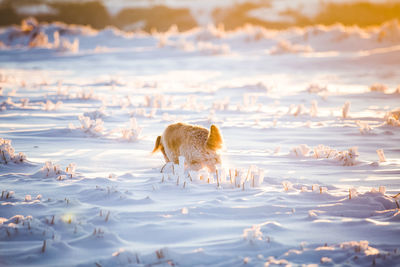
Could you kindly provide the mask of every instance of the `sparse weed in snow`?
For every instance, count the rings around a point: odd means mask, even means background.
[[[379,254],[379,250],[369,246],[369,242],[365,240],[357,242],[358,241],[354,241],[346,242],[340,244],[340,248],[343,249],[354,249],[354,252],[357,253],[362,253],[366,255],[367,256],[371,255],[375,255]]]
[[[306,145],[302,144],[291,149],[289,155],[300,157],[313,157],[317,159],[321,159],[324,158],[328,159],[332,159],[339,162],[345,166],[352,166],[357,164],[357,157],[359,156],[357,147],[353,147],[347,150],[343,151],[338,151],[327,146],[321,145],[316,146],[312,149]]]
[[[65,171],[70,177],[71,179],[75,174],[76,169],[76,165],[75,163],[71,163],[66,167],[66,171]]]
[[[197,45],[197,50],[205,54],[210,55],[229,54],[230,52],[230,48],[228,44],[216,44],[209,42],[198,42]]]
[[[308,156],[309,152],[310,152],[311,148],[305,144],[301,144],[301,145],[294,147],[290,150],[290,154],[299,157],[304,157]]]
[[[11,144],[11,140],[0,138],[0,164],[16,163],[16,164],[25,162],[26,161],[26,157],[24,153],[20,152],[17,154],[15,154],[15,151]]]
[[[262,232],[261,231],[261,225],[254,225],[250,228],[244,229],[243,234],[243,238],[249,242],[260,241],[264,240],[264,236]]]
[[[14,103],[11,98],[12,97],[8,97],[7,100],[6,100],[1,103],[0,104],[0,110],[5,110],[15,108],[13,107],[18,107],[18,104]]]
[[[223,111],[224,110],[228,110],[230,101],[229,97],[224,98],[226,99],[221,100],[217,100],[212,103],[211,109],[215,110],[219,110]]]
[[[316,147],[313,148],[313,152],[314,152],[313,156],[318,159],[319,158],[330,158],[334,157],[337,153],[337,150],[335,150],[329,147],[330,146],[325,146],[320,144]]]
[[[264,264],[264,267],[275,266],[291,266],[291,264],[285,259],[275,259],[275,257],[274,256],[270,256]]]
[[[189,95],[186,99],[186,101],[182,104],[181,109],[186,110],[190,110],[201,111],[205,109],[204,105],[202,104],[197,103],[197,96],[193,95]]]
[[[295,44],[289,43],[291,42],[284,40],[280,40],[277,45],[271,49],[270,49],[269,53],[272,55],[286,54],[289,53],[308,53],[313,52],[313,48],[307,45]]]
[[[104,132],[104,122],[99,118],[95,120],[91,120],[90,117],[87,117],[83,115],[79,115],[80,126],[81,127],[77,128],[72,124],[70,123],[69,127],[71,130],[78,129],[82,130],[83,132],[93,136],[101,136]]]
[[[44,103],[42,103],[43,109],[47,111],[53,111],[59,109],[60,107],[63,103],[60,101],[56,101],[58,102],[54,103],[50,100],[48,100]]]
[[[56,165],[51,162],[52,161],[47,161],[43,167],[41,168],[41,172],[43,172],[46,176],[47,177],[56,177],[58,181],[59,180],[64,180],[68,177],[71,178],[75,175],[76,165],[75,163],[71,163],[67,166],[65,172],[61,169],[60,165]]]
[[[60,165],[54,165],[51,161],[47,161],[43,167],[42,168],[42,172],[43,170],[46,174],[46,177],[56,176],[62,174],[62,169],[61,171]]]
[[[14,193],[14,191],[11,191],[3,190],[1,195],[0,199],[8,199],[13,197]]]
[[[304,113],[305,108],[303,104],[300,104],[296,107],[298,108],[294,111],[293,116],[298,116]]]
[[[152,108],[148,114],[144,108],[136,108],[136,109],[131,112],[130,111],[130,116],[133,117],[141,117],[150,118],[154,118],[157,112],[157,108]]]
[[[348,101],[346,102],[345,103],[342,108],[342,117],[344,118],[348,118],[348,115],[350,107],[350,102]]]
[[[367,134],[371,132],[372,130],[372,128],[368,123],[360,121],[361,120],[357,120],[356,123],[356,124],[359,128],[360,133],[363,134]]]
[[[357,147],[353,147],[345,151],[339,151],[336,155],[334,159],[340,162],[345,166],[352,166],[357,164],[357,162],[356,158],[359,156]]]
[[[197,182],[210,184],[214,184],[218,187],[226,188],[241,188],[260,187],[264,180],[264,170],[252,165],[248,170],[238,169],[226,169],[220,165],[216,167],[215,172],[209,172],[209,170],[204,168],[198,171],[187,169],[185,169],[184,157],[179,157],[179,164],[174,164],[171,162],[165,164],[161,170],[162,175],[161,179],[161,183],[168,181],[174,182],[178,185],[185,185],[190,182]]]
[[[328,92],[327,86],[322,86],[318,84],[313,83],[315,84],[311,84],[307,87],[306,91],[311,94],[311,93],[315,94],[324,93]]]
[[[291,182],[287,181],[286,181],[282,182],[282,183],[284,190],[284,191],[288,191],[292,189],[293,186]]]
[[[349,199],[350,199],[354,198],[358,196],[358,193],[356,189],[354,188],[350,188],[349,191]]]
[[[88,117],[92,120],[101,119],[105,117],[106,116],[105,112],[105,108],[104,106],[99,109],[89,112],[85,112],[83,115],[83,116]]]
[[[220,39],[224,37],[226,35],[222,25],[217,27],[215,25],[211,24],[210,23],[207,27],[203,27],[200,29],[198,31],[195,36],[196,40],[199,41],[210,41]]]
[[[121,129],[122,138],[123,140],[132,141],[136,141],[139,139],[142,129],[143,128],[139,127],[137,121],[134,117],[130,119],[130,126],[127,128]]]
[[[371,92],[379,92],[386,93],[388,89],[386,85],[378,83],[374,83],[376,84],[371,85],[369,89],[370,89]]]
[[[147,107],[153,108],[164,109],[171,106],[172,104],[172,98],[164,95],[159,94],[157,95],[149,95],[145,96],[145,102],[144,106]]]
[[[378,155],[379,159],[379,162],[386,162],[386,157],[385,157],[383,149],[377,149],[376,151]]]
[[[93,89],[91,89],[88,91],[87,91],[83,89],[80,90],[74,94],[73,95],[72,93],[70,98],[74,99],[89,100],[98,100],[99,98],[96,94],[95,96]]]
[[[396,126],[399,127],[400,125],[400,109],[396,109],[386,113],[384,117],[385,123],[392,126]]]
[[[311,117],[317,117],[318,115],[318,105],[317,101],[313,100],[311,103],[311,105],[310,112],[309,112]]]

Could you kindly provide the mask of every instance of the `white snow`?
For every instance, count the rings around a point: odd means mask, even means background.
[[[22,25],[0,29],[0,149],[0,265],[11,266],[194,266],[267,266],[280,265],[396,266],[400,260],[398,237],[400,233],[400,163],[399,80],[400,74],[399,23],[393,22],[367,29],[339,25],[309,27],[275,31],[249,26],[231,32],[211,26],[180,33],[173,29],[164,34],[127,33],[110,28],[98,31],[85,27],[53,23],[48,25],[26,20]],[[151,155],[156,139],[169,124],[177,121],[201,125],[208,128],[215,122],[223,134],[222,164],[212,174],[203,169],[197,172],[186,168],[184,159],[166,165],[161,153]],[[73,47],[60,50],[62,39]],[[35,31],[42,37],[34,37],[34,45],[30,45]]]

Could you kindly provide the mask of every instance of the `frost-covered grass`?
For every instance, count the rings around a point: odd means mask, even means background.
[[[297,266],[308,265],[395,266],[400,261],[398,236],[400,196],[398,174],[399,167],[398,82],[398,24],[391,23],[367,29],[337,25],[309,27],[278,31],[249,26],[234,31],[212,26],[181,33],[172,28],[162,38],[160,33],[126,33],[113,29],[97,31],[84,27],[53,23],[28,25],[25,36],[20,26],[0,30],[0,40],[7,48],[0,48],[0,119],[1,143],[0,166],[0,266],[154,266],[159,265],[194,266],[264,266],[282,264]],[[221,129],[225,147],[220,151],[222,162],[214,171],[188,169],[189,164],[182,156],[177,163],[165,163],[162,153],[151,154],[157,138],[169,124],[178,121],[209,127],[213,122]],[[36,28],[43,32],[43,45],[55,44],[54,32],[70,41],[79,40],[78,53],[61,52],[54,48],[29,48],[29,37]],[[282,40],[287,42],[289,50],[271,55],[270,51]],[[308,51],[289,49],[309,47]],[[230,51],[222,53],[226,44]]]
[[[7,164],[12,163],[17,164],[22,163],[27,160],[26,159],[26,155],[24,153],[20,152],[16,155],[15,150],[11,144],[11,140],[0,138],[0,164]]]
[[[328,146],[322,145],[321,144],[313,148],[311,148],[304,144],[291,148],[290,155],[298,157],[321,159],[331,159],[338,162],[344,166],[352,166],[358,164],[357,158],[359,155],[357,147],[353,147],[343,151],[338,151]]]

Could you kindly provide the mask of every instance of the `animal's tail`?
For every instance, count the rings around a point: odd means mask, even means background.
[[[152,153],[155,153],[162,149],[161,136],[158,136],[156,140],[154,149],[153,149]]]

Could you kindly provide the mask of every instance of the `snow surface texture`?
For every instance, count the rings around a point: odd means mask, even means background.
[[[126,33],[111,28],[98,32],[86,27],[57,24],[39,24],[32,19],[19,26],[0,29],[0,150],[0,266],[142,266],[197,265],[236,266],[246,264],[254,266],[317,264],[359,266],[394,266],[400,262],[400,215],[399,211],[400,171],[400,125],[399,120],[400,86],[400,27],[397,21],[366,30],[338,25],[330,27],[321,26],[274,31],[249,26],[231,33],[211,26],[180,33],[173,28],[165,33]],[[223,163],[215,173],[187,171],[183,162],[165,165],[161,154],[151,155],[156,138],[169,123],[183,121],[208,127],[213,123],[219,126],[224,137]]]

